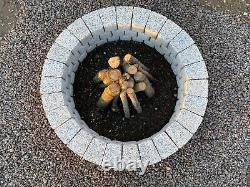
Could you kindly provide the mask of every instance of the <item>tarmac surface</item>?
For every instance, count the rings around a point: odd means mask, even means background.
[[[35,1],[25,0],[11,1],[3,0],[0,5],[0,90],[0,186],[247,186],[247,173],[249,173],[249,154],[250,146],[247,132],[250,128],[249,117],[250,96],[249,91],[250,85],[249,26],[249,4],[245,1],[183,1],[179,0],[169,1],[100,1],[62,0],[58,1],[46,0]],[[42,68],[47,53],[51,45],[60,32],[76,19],[89,12],[102,7],[112,6],[113,5],[126,5],[139,6],[150,9],[162,14],[175,22],[190,34],[200,48],[206,63],[209,75],[209,90],[208,107],[201,126],[188,144],[167,159],[153,166],[148,167],[146,172],[142,177],[136,172],[117,172],[113,171],[105,172],[93,164],[83,160],[68,149],[59,139],[50,127],[43,111],[39,91],[40,80]]]

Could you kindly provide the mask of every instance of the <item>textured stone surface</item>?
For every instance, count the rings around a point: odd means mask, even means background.
[[[178,122],[191,132],[194,133],[195,133],[201,123],[203,119],[202,117],[189,111],[185,109],[181,109],[181,110],[176,113],[178,114],[174,117],[174,121],[175,120]]]
[[[67,66],[65,64],[52,60],[45,60],[45,62],[43,68],[42,76],[49,77],[60,77],[65,78],[66,74],[67,76],[65,69],[67,69]]]
[[[46,94],[58,92],[63,92],[65,88],[65,83],[66,83],[64,79],[60,78],[52,77],[42,77],[41,82],[40,89],[40,93],[42,94]]]
[[[77,57],[76,56],[72,54],[72,52],[56,43],[53,43],[53,44],[49,50],[48,55],[47,53],[47,58],[53,60],[61,62],[66,64],[67,65],[68,65],[77,60]]]
[[[182,31],[178,33],[174,39],[170,41],[169,45],[168,43],[168,49],[169,47],[171,51],[171,55],[174,56],[175,56],[182,51],[194,44],[194,41],[193,40],[186,31],[182,30]]]
[[[208,97],[208,80],[190,80],[186,81],[183,85],[184,86],[182,90],[183,94],[185,95],[189,94],[187,95],[193,95],[203,97]]]
[[[50,111],[47,115],[47,117],[51,127],[54,129],[61,125],[67,121],[73,117],[71,116],[73,116],[71,112],[68,108],[67,106],[62,106],[60,107]]]
[[[122,160],[124,160],[126,162],[134,161],[135,162],[140,162],[140,156],[138,148],[138,146],[135,142],[133,143],[123,143],[122,154]]]
[[[160,132],[162,133],[158,133],[153,137],[153,141],[156,147],[158,152],[161,157],[161,159],[164,159],[176,152],[178,149],[178,148],[169,137],[165,132]]]
[[[116,9],[117,21],[118,29],[129,30],[131,29],[131,22],[132,18],[133,8],[132,6],[117,6]]]
[[[67,27],[68,30],[77,38],[78,38],[78,39],[83,45],[91,39],[92,37],[90,32],[83,20],[80,18],[79,18],[76,20]]]
[[[105,32],[110,31],[116,29],[117,29],[116,14],[116,12],[115,7],[107,7],[109,8],[99,9],[98,11],[104,28]]]
[[[77,53],[82,49],[79,49],[83,47],[79,40],[72,34],[71,34],[69,30],[66,29],[62,31],[56,39],[55,42],[69,50],[74,54],[77,55]]]
[[[102,22],[99,16],[98,10],[96,10],[84,15],[82,18],[85,23],[92,34],[92,36],[94,32],[97,35],[103,33],[104,31],[103,27]]]
[[[173,121],[169,123],[166,129],[166,132],[177,146],[180,148],[183,146],[191,139],[192,135],[191,133],[178,122],[175,122]]]
[[[172,21],[168,19],[161,29],[156,39],[156,42],[158,42],[158,45],[163,45],[161,46],[167,47],[167,46],[172,39],[178,35],[181,31],[182,30],[180,26],[179,26],[175,23]]]
[[[84,129],[81,129],[73,138],[68,144],[68,147],[74,152],[79,155],[83,156],[90,143],[93,138],[93,135],[88,132]]]
[[[147,24],[145,28],[145,31],[146,35],[147,35],[155,39],[157,36],[159,32],[163,26],[167,19],[162,15],[155,12],[151,11],[150,15],[148,19]]]
[[[150,14],[151,12],[150,10],[142,8],[136,7],[135,6],[133,11],[132,26],[132,30],[139,32],[144,32],[145,30],[146,25]]]
[[[208,78],[208,74],[205,63],[202,61],[203,62],[199,62],[188,65],[183,68],[180,73],[179,73],[177,78],[180,78],[180,76],[182,77],[183,81],[185,81],[193,79],[206,79]]]
[[[197,96],[192,96],[188,95],[184,97],[184,103],[183,108],[193,112],[194,113],[199,114],[197,115],[203,116],[205,114],[207,103],[207,98],[205,98]]]
[[[159,155],[155,146],[152,140],[150,139],[147,139],[140,141],[138,144],[140,156],[142,163],[149,163],[151,165],[160,161],[161,159],[160,155]]]
[[[66,97],[65,93],[59,92],[57,93],[45,94],[41,95],[43,106],[46,111],[49,111],[64,105],[66,104],[65,101]]]
[[[83,157],[85,159],[88,161],[89,161],[98,165],[101,165],[104,155],[104,153],[106,146],[107,142],[102,139],[98,138],[93,138],[91,142],[86,151]]]
[[[116,163],[121,160],[122,148],[122,144],[118,142],[110,142],[109,144],[108,142],[105,150],[104,157],[102,161],[102,163],[108,162],[109,164],[110,165],[116,169],[119,169],[119,165],[117,168],[115,163]]]
[[[55,132],[62,142],[65,144],[69,143],[70,140],[80,131],[82,127],[78,121],[72,118],[70,119],[61,125],[56,128],[55,131]]]

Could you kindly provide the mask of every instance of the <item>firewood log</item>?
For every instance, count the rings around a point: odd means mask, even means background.
[[[137,113],[141,113],[142,111],[142,109],[135,93],[133,89],[132,88],[128,88],[127,90],[127,94],[131,101],[133,105],[137,112]]]
[[[118,68],[120,66],[121,60],[119,56],[114,56],[116,57],[111,57],[108,61],[109,66],[114,69]]]
[[[130,118],[130,112],[128,104],[127,95],[126,90],[124,90],[120,93],[120,97],[122,104],[125,118]]]
[[[97,106],[101,109],[105,109],[113,99],[115,96],[119,95],[120,91],[120,87],[117,83],[113,83],[111,84],[107,87],[104,90],[100,98],[97,103]]]
[[[138,82],[144,82],[146,85],[145,93],[150,99],[155,93],[155,91],[151,84],[146,76],[147,75],[145,75],[141,72],[137,72],[134,76],[135,81]]]
[[[124,62],[131,64],[137,64],[142,68],[147,71],[149,71],[149,68],[147,67],[143,64],[136,58],[130,54],[126,54],[123,59]]]

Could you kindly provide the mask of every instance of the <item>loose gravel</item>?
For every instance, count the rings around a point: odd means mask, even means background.
[[[249,77],[249,23],[234,14],[230,15],[214,10],[208,10],[198,3],[179,0],[171,1],[125,1],[83,1],[77,0],[73,1],[65,0],[58,1],[44,0],[39,1],[19,0],[18,2],[22,8],[15,27],[5,38],[6,42],[0,49],[0,165],[0,186],[131,186],[247,186],[247,172],[249,156],[249,141],[247,135],[247,130],[249,126],[250,82]],[[188,144],[164,161],[148,168],[145,174],[141,176],[136,172],[104,172],[99,168],[75,155],[62,143],[49,126],[42,108],[39,92],[40,79],[42,68],[46,55],[54,40],[65,27],[82,15],[99,8],[114,5],[130,5],[139,6],[156,11],[173,20],[191,35],[201,50],[206,63],[209,75],[209,93],[207,110],[201,125],[196,133]]]

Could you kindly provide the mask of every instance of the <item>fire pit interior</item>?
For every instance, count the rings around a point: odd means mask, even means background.
[[[88,54],[83,63],[80,64],[75,76],[74,89],[74,99],[76,107],[81,117],[89,127],[100,135],[112,139],[110,140],[129,141],[137,141],[151,136],[161,130],[169,120],[173,114],[177,96],[177,85],[174,73],[165,58],[154,49],[144,44],[132,41],[119,41],[107,43],[98,47]],[[104,110],[99,109],[96,104],[104,89],[93,81],[93,78],[97,72],[108,67],[108,61],[110,57],[117,56],[124,57],[128,52],[139,60],[150,69],[150,73],[158,80],[151,82],[155,90],[155,95],[151,98],[147,97],[143,91],[136,94],[142,109],[142,113],[137,113],[129,100],[130,118],[125,118],[121,102],[118,100],[119,111],[113,112],[109,106]]]

